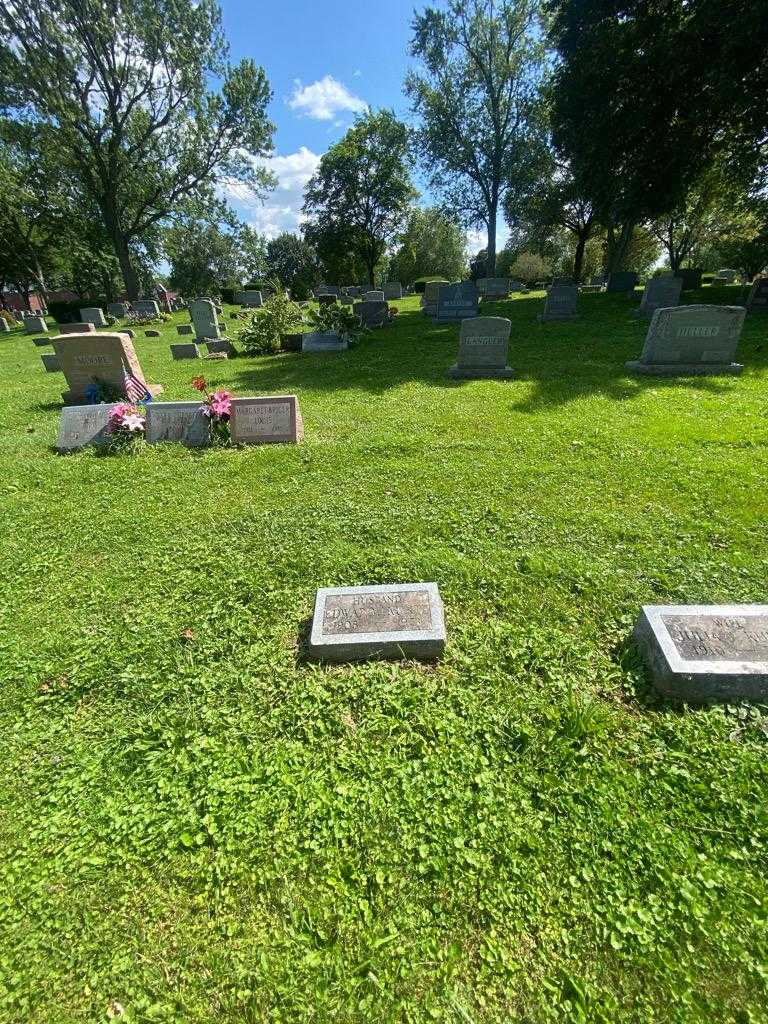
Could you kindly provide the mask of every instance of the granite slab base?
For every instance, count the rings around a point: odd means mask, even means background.
[[[473,368],[461,367],[455,364],[446,371],[446,378],[451,379],[509,379],[515,377],[515,372],[511,367],[495,368],[483,367]]]
[[[651,673],[654,686],[666,696],[684,702],[697,704],[739,700],[765,700],[768,696],[768,605],[692,605],[644,606],[632,635]]]
[[[705,376],[721,376],[725,375],[738,376],[743,372],[744,365],[737,363],[718,364],[656,364],[644,363],[638,360],[632,360],[625,363],[625,368],[640,375],[660,377]]]

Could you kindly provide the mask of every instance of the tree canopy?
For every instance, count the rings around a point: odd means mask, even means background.
[[[389,270],[390,276],[407,285],[419,278],[439,276],[451,281],[461,279],[467,270],[466,243],[463,231],[457,222],[444,214],[440,209],[434,208],[412,209],[405,230],[400,238],[400,243],[392,258]]]

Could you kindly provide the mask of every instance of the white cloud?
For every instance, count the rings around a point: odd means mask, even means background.
[[[239,182],[229,181],[223,189],[226,196],[253,227],[270,239],[285,231],[296,232],[305,218],[301,212],[304,188],[314,173],[320,161],[319,155],[304,146],[294,153],[258,159],[257,163],[272,172],[278,180],[277,188],[262,201],[255,197],[251,191]]]
[[[339,112],[346,111],[357,113],[367,109],[367,104],[348,90],[345,86],[330,75],[326,75],[321,79],[307,86],[302,85],[301,80],[296,80],[294,92],[287,101],[288,106],[303,116],[325,121],[334,119]]]

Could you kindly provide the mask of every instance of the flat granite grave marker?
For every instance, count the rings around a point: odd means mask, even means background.
[[[48,346],[52,344],[52,340],[50,336],[39,337],[33,338],[33,344],[37,347],[41,347]]]
[[[692,605],[644,606],[634,631],[634,638],[650,669],[655,687],[668,696],[691,703],[704,703],[718,700],[765,699],[768,695],[768,605],[738,605]]]
[[[60,372],[61,368],[59,361],[56,355],[52,353],[47,353],[40,356],[46,371],[47,372]]]
[[[446,376],[452,379],[505,379],[514,376],[514,371],[507,365],[508,349],[511,323],[508,319],[492,317],[481,317],[470,320],[463,321],[461,326],[458,357],[457,362],[447,371]]]
[[[209,339],[218,340],[221,336],[215,305],[212,301],[205,299],[200,299],[190,303],[189,310],[193,324],[197,342]]]
[[[544,311],[537,317],[540,322],[561,321],[574,319],[578,315],[577,308],[579,290],[576,285],[562,285],[554,284],[547,292]]]
[[[606,292],[629,292],[634,290],[638,282],[638,274],[635,272],[612,272],[608,277],[606,288]]]
[[[438,291],[436,317],[437,323],[454,322],[477,317],[479,297],[476,284],[472,281],[467,281],[459,283],[441,286]]]
[[[301,352],[306,353],[337,352],[346,351],[348,347],[347,341],[336,334],[331,332],[311,332],[303,334],[302,339]]]
[[[190,335],[193,333],[193,328],[191,324],[184,324],[180,325],[177,325],[176,330],[177,330],[177,334],[181,336]]]
[[[90,390],[97,381],[104,384],[119,394],[125,394],[126,376],[131,376],[154,396],[163,392],[162,385],[147,385],[130,337],[123,333],[91,333],[53,337],[52,343],[70,390],[63,394],[64,403],[88,401]]]
[[[217,340],[204,341],[209,354],[224,354],[228,357],[236,357],[237,351],[230,340],[225,338],[221,338]]]
[[[60,335],[94,333],[96,329],[94,323],[84,323],[67,323],[58,325]]]
[[[768,277],[757,279],[752,285],[747,302],[747,311],[750,313],[768,313]]]
[[[142,316],[152,316],[159,317],[160,313],[160,309],[158,304],[155,300],[140,299],[132,301],[133,307],[135,312]]]
[[[421,303],[422,310],[425,315],[433,317],[437,316],[437,307],[439,291],[440,287],[450,284],[446,281],[432,281],[426,283]]]
[[[24,320],[25,334],[31,334],[44,333],[48,331],[48,328],[44,318],[40,316],[27,316]]]
[[[169,345],[173,361],[189,359],[196,359],[200,358],[200,352],[196,343],[177,343]]]
[[[58,451],[74,450],[90,445],[103,445],[109,443],[111,435],[107,430],[109,419],[115,404],[101,404],[66,407],[61,410],[58,433],[57,446]]]
[[[736,363],[734,359],[746,313],[744,307],[701,304],[659,309],[653,314],[640,359],[626,362],[626,368],[637,373],[654,376],[721,375],[739,375],[743,369],[743,364]]]
[[[641,316],[651,317],[658,308],[670,308],[679,306],[683,282],[680,277],[668,275],[662,275],[650,279],[645,286],[640,305],[637,311]]]
[[[387,302],[382,300],[365,300],[353,304],[353,313],[359,316],[364,327],[369,328],[375,328],[384,326],[388,322],[389,316],[389,308]]]
[[[103,310],[98,307],[80,308],[81,321],[85,323],[91,323],[98,327],[108,326]]]
[[[444,650],[446,637],[443,606],[436,583],[407,583],[403,584],[332,588],[322,588],[317,591],[309,647],[310,656],[318,660],[340,662],[360,660],[370,658],[412,658],[428,661],[438,660]]]
[[[285,396],[247,397],[233,399],[231,404],[230,425],[232,443],[257,445],[262,444],[298,443],[303,437],[303,423],[297,395]]]
[[[153,402],[146,406],[146,443],[178,442],[188,447],[206,447],[210,442],[209,420],[203,412],[200,401],[180,401],[176,402]]]

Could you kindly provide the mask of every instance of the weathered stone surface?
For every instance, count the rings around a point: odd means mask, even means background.
[[[340,662],[376,658],[411,658],[430,661],[438,659],[444,651],[446,636],[442,601],[436,583],[409,583],[403,584],[318,589],[316,597],[309,649],[310,655],[317,660]]]
[[[577,285],[563,285],[553,284],[546,294],[544,313],[538,315],[538,319],[543,322],[571,320],[577,316],[578,290]]]
[[[203,414],[201,401],[180,401],[178,402],[151,402],[146,407],[146,439],[148,443],[177,442],[189,447],[206,447],[210,442],[209,419]]]
[[[435,317],[437,314],[437,305],[440,286],[441,287],[450,283],[446,281],[434,281],[426,283],[421,303],[422,310],[425,315]]]
[[[650,279],[645,287],[638,312],[643,316],[651,317],[657,309],[675,307],[679,305],[683,282],[680,277],[669,275],[662,275]]]
[[[24,320],[25,334],[33,334],[44,333],[48,331],[48,327],[44,318],[40,316],[27,316]]]
[[[762,700],[768,696],[768,605],[694,605],[644,606],[634,632],[634,637],[649,667],[655,687],[670,697],[693,703],[743,699]]]
[[[160,316],[160,311],[159,305],[156,300],[141,299],[132,301],[133,308],[136,313],[143,316]]]
[[[230,340],[225,338],[217,340],[205,341],[206,347],[209,354],[225,354],[230,358],[237,355],[237,351]]]
[[[444,285],[439,288],[438,293],[436,317],[438,323],[456,322],[477,317],[479,297],[476,284],[472,281],[466,281],[455,284]]]
[[[116,302],[107,304],[107,311],[112,315],[120,318],[125,317],[128,311],[128,304],[124,302]]]
[[[180,343],[169,345],[173,360],[197,359],[200,358],[200,352],[196,343]]]
[[[383,296],[385,300],[397,300],[403,298],[403,292],[401,284],[398,282],[388,282],[384,284],[383,291]]]
[[[628,292],[634,290],[638,282],[638,274],[635,272],[614,272],[609,275],[606,286],[606,292]]]
[[[730,284],[734,282],[739,272],[733,269],[724,268],[717,271],[714,276],[714,282],[721,284]]]
[[[677,271],[677,276],[682,280],[682,290],[684,291],[697,289],[701,287],[703,268],[682,268]]]
[[[80,309],[81,322],[90,323],[97,327],[102,327],[107,325],[106,319],[103,310],[98,307],[90,307]]]
[[[385,298],[383,290],[377,289],[374,289],[364,292],[362,297],[364,302],[377,302],[384,301]]]
[[[94,323],[67,323],[58,325],[59,331],[61,335],[94,333],[96,329]]]
[[[513,376],[514,372],[507,364],[508,348],[511,326],[511,322],[505,318],[487,317],[481,317],[462,322],[457,363],[447,371],[446,376],[452,379],[477,379],[494,378],[505,379]]]
[[[176,329],[177,333],[181,336],[191,335],[193,332],[193,328],[191,324],[183,324],[181,325],[177,325]]]
[[[61,368],[59,361],[56,355],[52,353],[46,353],[40,357],[47,372],[60,372]]]
[[[362,302],[353,304],[353,312],[360,317],[363,326],[370,328],[374,328],[383,326],[387,324],[389,319],[389,308],[387,302],[382,300],[363,300]]]
[[[221,334],[215,305],[212,301],[205,299],[200,299],[191,303],[189,309],[197,341],[209,339],[217,340],[221,338]]]
[[[58,451],[67,451],[81,448],[90,445],[100,446],[109,443],[111,436],[106,430],[114,404],[102,404],[100,405],[86,405],[62,408],[60,416],[57,445]]]
[[[347,350],[348,344],[346,340],[331,332],[311,332],[303,334],[301,352],[306,353],[329,352],[339,352]]]
[[[232,399],[230,423],[231,436],[233,443],[244,444],[267,444],[296,443],[303,438],[303,422],[300,411],[297,395],[250,397]]]
[[[747,311],[750,313],[768,313],[768,277],[756,279],[751,288],[747,303]]]
[[[506,298],[510,294],[511,288],[510,289],[511,281],[507,278],[493,278],[485,277],[477,280],[476,284],[478,289],[479,295],[485,298],[494,299]]]
[[[120,393],[124,393],[126,375],[129,374],[153,394],[160,394],[163,388],[158,385],[147,385],[131,340],[123,333],[90,333],[78,335],[69,335],[52,338],[52,343],[70,390],[63,395],[65,403],[88,400],[88,389],[96,382],[101,382]]]
[[[658,376],[670,376],[740,374],[744,366],[733,361],[741,333],[746,312],[743,307],[706,305],[702,304],[655,310],[650,324],[640,359],[627,362],[626,367],[636,373]]]

